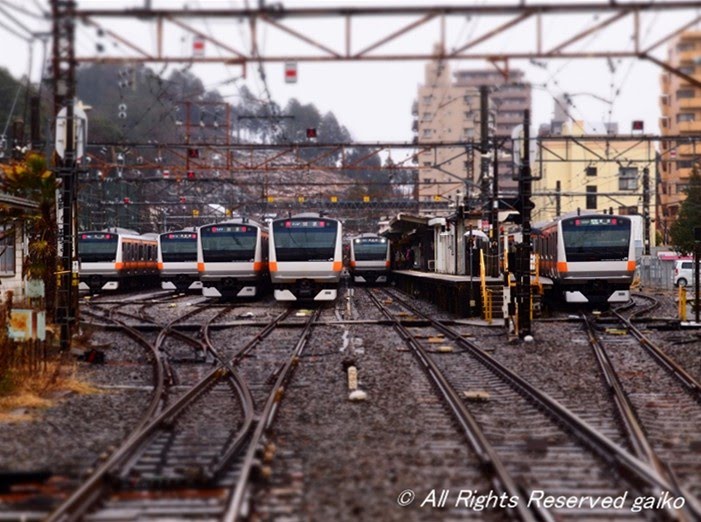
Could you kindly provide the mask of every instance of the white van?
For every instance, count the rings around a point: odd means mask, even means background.
[[[673,282],[675,286],[685,287],[693,282],[693,260],[676,260],[674,263]]]

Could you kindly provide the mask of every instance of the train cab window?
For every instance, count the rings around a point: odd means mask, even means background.
[[[117,254],[118,238],[117,234],[103,233],[81,233],[78,237],[78,257],[82,263],[103,262],[115,262]]]
[[[197,260],[197,234],[193,233],[174,232],[170,233],[162,234],[159,239],[161,248],[161,254],[163,262],[185,262]],[[205,244],[209,244],[210,240],[203,239],[203,249],[205,248]],[[211,230],[211,228],[204,230]]]
[[[338,230],[338,224],[335,220],[305,218],[293,219],[274,221],[273,228],[276,256],[278,261],[329,261],[334,259],[337,234]]]
[[[618,216],[607,217],[597,216],[588,217],[583,216],[575,218],[566,219],[562,221],[563,242],[565,250],[565,254],[567,262],[586,261],[607,261],[628,259],[631,233],[631,223],[630,219]]]
[[[226,224],[200,228],[200,235],[204,262],[230,262],[234,261],[245,262],[250,262],[254,261],[258,232],[258,228],[250,225],[232,225]]]
[[[355,238],[353,244],[355,260],[360,261],[383,260],[388,258],[388,246],[387,239],[383,238]]]

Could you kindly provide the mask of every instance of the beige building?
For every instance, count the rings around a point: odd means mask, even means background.
[[[563,140],[555,137],[541,136],[542,141],[532,167],[533,175],[542,177],[533,183],[533,200],[535,207],[532,213],[533,223],[549,221],[558,216],[578,211],[604,211],[627,215],[644,214],[643,201],[644,177],[654,180],[655,151],[650,141],[638,140],[618,140],[613,136],[609,139],[605,138],[606,129],[604,125],[589,125],[579,121],[571,121],[562,123],[560,136],[596,136],[597,139]],[[654,183],[650,181],[650,203],[654,202]]]
[[[479,154],[468,152],[467,142],[479,140],[479,91],[475,88],[456,86],[452,83],[449,61],[434,61],[426,64],[425,83],[419,87],[418,97],[413,106],[414,120],[414,130],[418,144],[430,144],[464,142],[466,146],[426,148],[418,153],[419,178],[418,197],[420,202],[452,200],[460,201],[467,190],[474,199],[477,195],[473,184],[476,178]]]
[[[666,240],[669,227],[676,218],[681,203],[686,197],[684,193],[694,163],[698,163],[698,156],[701,152],[701,143],[697,144],[674,140],[663,140],[660,147],[659,179],[657,217],[657,228]],[[660,130],[662,135],[677,136],[699,136],[701,132],[701,90],[680,77],[665,71],[661,78],[661,109]],[[701,31],[682,33],[672,44],[669,49],[668,63],[682,72],[701,81]]]
[[[523,82],[523,73],[517,70],[511,71],[508,81],[498,71],[490,69],[461,70],[451,74],[449,61],[436,60],[426,65],[424,83],[418,88],[418,97],[413,106],[415,139],[418,144],[426,144],[446,142],[464,142],[465,146],[428,149],[419,153],[419,183],[418,196],[420,201],[450,200],[454,201],[463,197],[467,191],[470,204],[478,204],[481,161],[479,148],[480,140],[480,86],[489,87],[489,136],[510,137],[514,127],[522,122],[524,110],[531,107],[531,87]],[[512,180],[512,161],[510,153],[511,140],[505,140],[498,154],[500,190],[515,190],[516,182]],[[490,157],[486,175],[492,177],[493,162]]]

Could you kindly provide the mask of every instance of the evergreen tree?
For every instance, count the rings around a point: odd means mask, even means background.
[[[672,225],[670,231],[673,248],[684,255],[694,252],[694,227],[701,227],[701,175],[695,165],[691,173],[688,186],[685,190],[686,198],[682,203],[680,209],[677,219]]]
[[[28,241],[28,252],[23,262],[23,277],[43,279],[45,287],[45,295],[49,316],[53,314],[52,304],[55,294],[57,255],[57,226],[55,212],[55,194],[57,186],[54,174],[47,167],[45,159],[40,154],[30,153],[24,162],[11,165],[3,169],[3,174],[0,186],[5,193],[37,202],[38,210],[22,210],[14,208],[0,208],[0,226],[6,229],[13,227],[17,221],[24,223]]]

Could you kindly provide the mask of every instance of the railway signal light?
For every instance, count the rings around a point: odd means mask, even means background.
[[[123,202],[126,206],[126,204],[130,204],[131,202],[130,198],[129,197],[125,197],[123,198]]]
[[[179,199],[180,203],[186,203],[186,197],[184,196],[180,196]]]
[[[195,148],[189,148],[187,149],[188,157],[191,159],[199,159],[200,155],[199,153],[199,149]]]
[[[306,136],[308,139],[312,139],[317,138],[317,129],[315,128],[307,128],[306,131]]]
[[[191,170],[189,171],[187,171],[187,178],[191,180],[195,179],[195,172]]]

